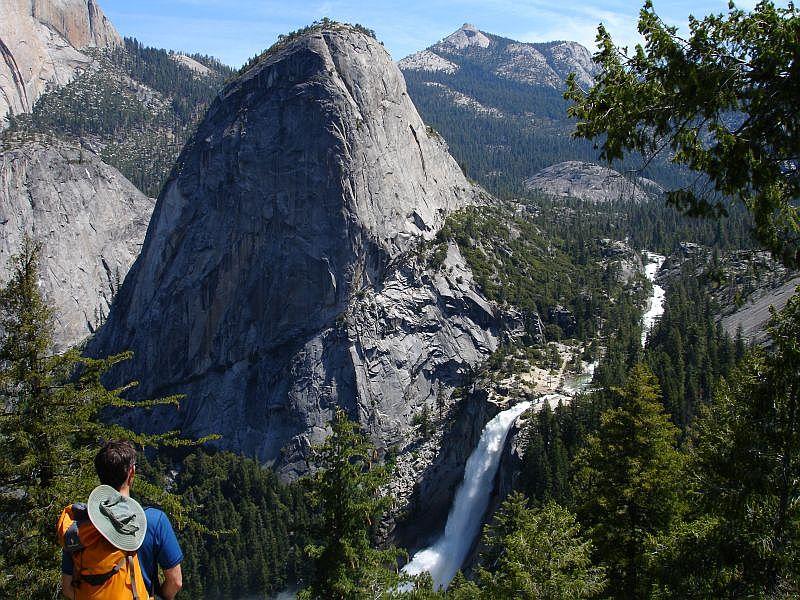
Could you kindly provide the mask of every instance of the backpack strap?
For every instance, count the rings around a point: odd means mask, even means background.
[[[88,512],[85,503],[76,503],[72,505],[73,520],[64,535],[64,548],[69,552],[74,553],[83,550],[84,546],[80,540],[78,531],[81,524],[89,521]]]
[[[108,580],[119,572],[125,563],[125,559],[121,559],[111,570],[106,573],[100,574],[79,575],[80,579],[77,582],[84,581],[90,585],[96,587],[102,586]]]
[[[133,600],[141,600],[139,597],[136,586],[135,577],[133,558],[134,554],[127,553],[126,556],[127,563],[130,576],[130,580],[133,597]]]

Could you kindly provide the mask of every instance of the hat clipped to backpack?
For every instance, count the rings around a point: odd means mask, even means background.
[[[140,504],[131,498],[120,494],[117,490],[107,485],[99,485],[91,493],[87,502],[88,515],[91,522],[104,538],[115,547],[124,551],[133,552],[139,549],[143,542],[147,527],[146,517],[143,509]]]

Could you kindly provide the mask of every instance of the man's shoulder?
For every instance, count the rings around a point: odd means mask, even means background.
[[[146,551],[151,552],[156,556],[159,564],[164,569],[172,568],[183,560],[183,554],[169,518],[163,511],[156,507],[146,507],[145,512],[147,523],[147,532],[145,538]]]
[[[143,508],[143,509],[148,520],[152,519],[156,519],[167,518],[167,515],[159,508],[155,506],[147,506]]]
[[[167,514],[157,507],[145,507],[144,510],[149,532],[153,532],[154,533],[164,527],[165,523],[171,525]]]

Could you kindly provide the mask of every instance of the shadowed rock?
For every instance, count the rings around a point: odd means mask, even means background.
[[[438,136],[430,136],[407,95],[402,75],[378,41],[346,27],[336,26],[284,43],[221,92],[161,194],[141,254],[90,351],[101,354],[132,348],[136,358],[119,369],[118,380],[139,379],[142,397],[179,391],[188,394],[179,413],[165,410],[135,423],[157,431],[178,426],[193,434],[221,432],[221,446],[257,455],[290,476],[304,471],[308,445],[323,438],[333,410],[340,405],[363,424],[381,447],[404,448],[413,436],[412,417],[423,406],[463,382],[466,372],[496,349],[507,325],[477,292],[462,257],[451,246],[443,269],[430,269],[417,251],[422,241],[433,238],[450,211],[485,200],[485,193],[468,183]]]

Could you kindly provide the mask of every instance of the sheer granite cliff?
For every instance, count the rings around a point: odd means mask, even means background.
[[[449,247],[443,266],[431,268],[422,249],[451,211],[490,199],[466,180],[439,137],[428,132],[407,94],[403,77],[382,46],[373,38],[341,25],[285,41],[221,92],[160,195],[141,255],[121,289],[106,325],[99,332],[89,351],[98,355],[131,348],[136,358],[119,368],[115,378],[140,380],[139,396],[185,392],[180,412],[165,411],[137,419],[135,425],[155,430],[179,427],[190,434],[221,433],[220,445],[259,456],[290,476],[305,471],[308,445],[323,439],[332,412],[340,405],[365,426],[380,447],[404,451],[416,436],[411,421],[425,403],[431,406],[465,381],[468,372],[491,353],[514,326],[477,292],[469,270],[455,247]]]
[[[108,313],[113,296],[139,253],[153,206],[153,200],[145,196],[115,169],[107,165],[89,151],[47,137],[39,140],[20,141],[0,150],[0,279],[7,280],[8,257],[20,251],[23,236],[27,234],[42,244],[40,287],[56,310],[54,341],[58,350],[78,343],[93,332]]]
[[[93,59],[80,50],[87,48],[103,48],[121,45],[122,40],[95,0],[0,0],[0,130],[7,124],[7,115],[30,112],[37,99],[49,89],[67,84],[79,73],[92,67]]]

